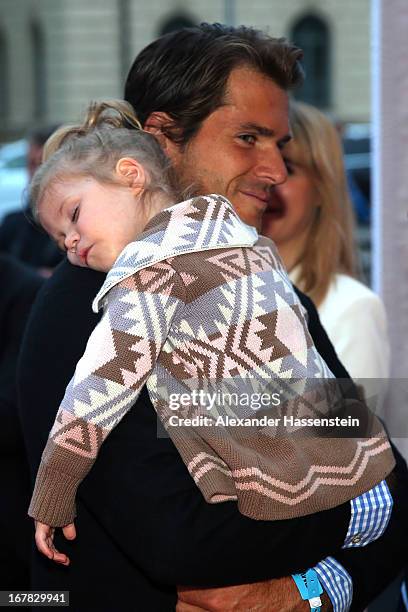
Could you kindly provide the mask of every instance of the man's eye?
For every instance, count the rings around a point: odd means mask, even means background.
[[[72,214],[71,220],[73,221],[71,222],[76,222],[78,218],[79,210],[79,206],[76,206]]]
[[[239,139],[243,141],[248,144],[254,144],[256,141],[256,136],[255,136],[251,134],[241,134],[240,136],[239,134]]]

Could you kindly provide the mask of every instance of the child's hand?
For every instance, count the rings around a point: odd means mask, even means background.
[[[49,526],[36,520],[35,524],[36,530],[35,535],[35,539],[38,550],[48,558],[60,564],[68,566],[70,562],[70,560],[68,556],[58,551],[55,547],[53,542],[54,538],[55,528]],[[62,528],[63,533],[66,539],[71,540],[76,539],[76,531],[74,523],[71,523]]]

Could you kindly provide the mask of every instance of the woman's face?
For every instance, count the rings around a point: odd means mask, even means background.
[[[293,260],[300,255],[318,209],[318,195],[314,179],[310,170],[297,160],[301,159],[297,152],[297,148],[295,144],[289,143],[285,148],[284,153],[288,174],[287,180],[274,188],[266,210],[263,216],[261,233],[271,238],[276,244],[278,248],[294,250],[290,259]]]

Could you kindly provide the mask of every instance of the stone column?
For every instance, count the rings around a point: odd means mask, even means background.
[[[390,384],[385,409],[385,418],[391,435],[402,452],[408,458],[408,36],[408,3],[404,0],[372,0],[372,36],[373,112],[372,116],[373,130],[372,180],[373,194],[372,200],[373,212],[373,288],[380,293],[384,301],[388,317],[392,356]]]

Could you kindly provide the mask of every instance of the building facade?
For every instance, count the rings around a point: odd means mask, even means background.
[[[0,0],[0,141],[15,138],[33,124],[71,121],[77,119],[91,99],[118,97],[122,95],[125,76],[137,52],[161,33],[180,25],[204,21],[251,25],[265,30],[272,35],[289,37],[305,49],[305,64],[308,75],[306,88],[302,95],[305,99],[322,107],[341,119],[364,122],[369,119],[370,93],[370,56],[369,0],[270,0],[195,0],[167,0],[165,11],[161,0],[151,0],[147,3],[140,0],[9,0]]]

